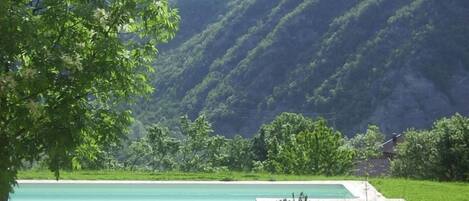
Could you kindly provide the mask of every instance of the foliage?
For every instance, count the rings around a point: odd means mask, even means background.
[[[436,145],[437,149],[437,156],[439,160],[438,162],[441,166],[439,174],[439,178],[443,180],[462,181],[469,181],[469,118],[461,116],[459,113],[450,118],[444,118],[436,122],[432,132],[439,137]]]
[[[264,125],[257,137],[251,140],[239,136],[229,139],[219,135],[214,135],[211,125],[203,114],[193,121],[185,116],[181,118],[181,131],[183,138],[179,140],[168,138],[176,134],[170,134],[169,130],[160,126],[149,128],[147,136],[143,139],[133,142],[129,149],[127,167],[143,169],[147,169],[147,166],[156,163],[158,167],[150,169],[157,171],[177,170],[187,172],[217,172],[225,170],[248,171],[297,174],[336,175],[348,173],[351,169],[354,153],[340,133],[327,126],[325,120],[319,119],[315,121],[294,113],[282,113],[270,124]],[[160,169],[162,158],[172,164]],[[264,156],[266,160],[256,160]],[[259,153],[264,155],[259,157]]]
[[[154,97],[134,108],[140,120],[145,123],[162,122],[173,130],[177,128],[178,116],[186,114],[193,118],[203,113],[213,124],[214,130],[229,137],[241,133],[245,136],[253,136],[262,124],[269,122],[280,112],[289,111],[311,116],[323,116],[340,131],[351,137],[355,131],[364,129],[368,123],[379,125],[384,133],[401,131],[413,126],[430,126],[434,120],[447,114],[445,108],[449,105],[456,111],[467,111],[465,101],[469,97],[466,93],[468,84],[469,48],[467,17],[469,7],[466,0],[439,1],[435,0],[396,0],[392,1],[374,0],[280,0],[276,1],[260,0],[230,0],[218,8],[219,0],[215,0],[209,5],[201,1],[177,1],[191,8],[180,12],[190,23],[203,16],[204,20],[183,25],[185,41],[179,41],[163,53],[166,57],[155,64],[159,73],[153,84],[160,90]],[[420,108],[421,112],[409,116],[407,106]],[[205,9],[214,12],[196,12]],[[449,98],[440,99],[441,95]]]
[[[130,170],[135,170],[137,166],[140,166],[141,164],[145,164],[147,163],[149,158],[149,154],[151,150],[150,146],[146,141],[145,139],[139,139],[137,140],[132,142],[128,148],[127,150],[128,152],[126,158],[126,162],[125,166],[130,167]]]
[[[74,165],[74,169],[89,169],[93,170],[106,169],[117,169],[122,168],[122,164],[121,164],[118,159],[122,148],[121,144],[112,143],[104,145],[96,150],[96,154],[92,156],[86,156],[86,152],[87,153],[91,151],[89,149],[83,150],[77,150],[76,156],[74,161],[73,161],[72,165]]]
[[[180,166],[181,170],[186,171],[209,171],[214,165],[219,164],[220,160],[223,160],[223,152],[220,152],[220,149],[222,149],[224,144],[224,139],[219,136],[211,136],[213,131],[210,124],[206,119],[206,117],[202,115],[193,122],[191,121],[185,116],[181,118],[181,131],[185,137],[180,153],[181,157]]]
[[[300,168],[291,167],[296,172],[294,173],[307,174],[342,175],[350,172],[351,170],[354,154],[353,150],[346,145],[345,140],[340,133],[327,126],[326,122],[324,120],[320,120],[315,123],[314,130],[302,132],[297,135],[296,143],[292,146],[287,147],[286,151],[293,149],[292,151],[296,151],[297,160],[296,162]]]
[[[126,152],[125,161],[125,166],[131,170],[140,169],[149,169],[155,171],[163,171],[172,170],[176,165],[175,157],[180,147],[180,142],[176,139],[172,137],[169,129],[163,126],[157,124],[148,128],[144,137],[131,142]]]
[[[357,158],[361,160],[366,160],[368,159],[380,157],[382,154],[382,149],[381,145],[383,144],[385,137],[385,136],[380,130],[378,126],[374,125],[369,125],[368,128],[365,133],[356,134],[350,141],[351,144],[356,151],[357,153]]]
[[[226,162],[230,170],[239,171],[248,171],[252,169],[253,165],[253,159],[254,155],[252,151],[252,144],[250,140],[237,135],[232,139],[228,140],[227,147],[227,157]]]
[[[265,157],[266,170],[275,173],[302,174],[313,174],[336,175],[348,173],[351,169],[353,156],[353,151],[346,146],[345,140],[340,133],[327,126],[326,121],[322,119],[314,120],[306,118],[301,115],[289,113],[282,113],[271,123],[263,126],[260,131],[257,141],[263,141],[265,147],[260,149],[266,151],[265,156],[256,157],[259,158]]]
[[[349,142],[355,151],[356,168],[359,170],[363,168],[365,176],[369,176],[370,172],[376,166],[371,160],[381,157],[383,153],[383,149],[382,145],[386,136],[381,132],[379,127],[375,125],[369,125],[365,133],[356,134]]]
[[[150,155],[149,166],[154,170],[171,170],[175,166],[174,155],[178,152],[179,148],[179,143],[176,139],[171,137],[170,134],[169,129],[160,125],[155,125],[148,129],[148,133],[146,137],[146,140],[151,150],[146,153]]]
[[[254,144],[253,151],[256,155],[256,159],[263,161],[268,159],[269,154],[273,156],[278,154],[278,150],[276,148],[281,145],[286,144],[290,140],[297,134],[303,131],[313,130],[313,121],[310,119],[304,117],[304,116],[292,113],[283,113],[278,116],[269,124],[263,125],[260,129],[258,134],[253,138]]]
[[[392,169],[393,175],[397,176],[419,178],[433,178],[436,176],[433,169],[437,167],[436,156],[436,146],[437,136],[433,135],[433,133],[428,131],[422,131],[410,130],[404,133],[406,139],[402,144],[398,145],[396,158],[393,162],[393,167]]]
[[[150,170],[158,172],[178,170],[186,172],[215,172],[222,171],[227,169],[240,171],[243,170],[251,170],[253,157],[252,150],[251,141],[240,136],[231,139],[227,139],[219,135],[213,135],[211,124],[207,121],[205,116],[201,115],[192,122],[187,116],[182,116],[180,125],[182,137],[181,139],[175,138],[176,134],[160,124],[147,128],[147,135],[143,138],[137,140],[131,141],[129,146],[126,150],[123,158],[124,166],[132,170]]]
[[[34,160],[40,157],[46,157],[50,168],[58,178],[60,169],[76,166],[79,157],[85,156],[89,158],[95,157],[102,145],[118,141],[125,132],[132,119],[129,111],[116,108],[123,103],[131,102],[134,97],[150,93],[152,88],[147,81],[148,74],[153,71],[152,64],[157,52],[156,45],[172,38],[177,27],[178,18],[177,11],[169,7],[167,0],[154,1],[150,0],[103,1],[24,0],[17,1],[6,0],[0,2],[0,166],[0,198],[4,199],[14,182],[18,170],[24,160]]]
[[[469,181],[469,118],[457,114],[450,118],[444,118],[436,122],[431,130],[418,131],[412,130],[405,133],[406,141],[398,146],[397,158],[393,163],[393,173],[398,176],[402,176],[414,178],[436,179],[445,180]]]

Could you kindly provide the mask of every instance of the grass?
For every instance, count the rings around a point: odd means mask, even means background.
[[[193,173],[171,172],[163,172],[159,173],[140,171],[126,171],[114,170],[110,171],[106,170],[96,171],[85,171],[84,170],[70,172],[62,171],[60,177],[65,180],[200,180],[239,181],[295,181],[318,180],[363,180],[363,178],[348,176],[329,177],[323,176],[318,176],[284,175],[261,173],[226,172],[214,173]],[[372,178],[369,182],[388,198],[403,198],[409,201],[469,201],[469,183],[422,181],[391,178]],[[31,171],[23,171],[19,173],[19,179],[56,179],[51,172],[42,170],[33,170]]]
[[[193,180],[200,181],[207,180],[230,181],[294,181],[317,180],[356,180],[358,177],[346,176],[331,177],[321,176],[312,176],[290,175],[280,175],[264,173],[233,172],[203,173],[168,172],[129,171],[115,170],[110,171],[106,170],[90,171],[82,170],[80,171],[61,171],[60,175],[60,179],[65,180],[164,180]],[[18,177],[20,179],[43,179],[47,180],[51,179],[55,179],[54,174],[49,171],[43,170],[32,170],[30,171],[20,171]]]
[[[385,178],[381,179],[371,179],[370,183],[380,192],[386,197],[391,198],[403,198],[407,201],[469,201],[469,183],[445,182],[426,181],[408,180],[404,179]]]

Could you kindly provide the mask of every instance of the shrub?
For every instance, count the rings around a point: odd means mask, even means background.
[[[457,114],[450,118],[444,118],[436,122],[431,130],[423,131],[410,130],[405,133],[406,141],[398,146],[397,157],[392,166],[393,175],[406,177],[428,179],[450,180],[463,181],[469,181],[469,118]]]

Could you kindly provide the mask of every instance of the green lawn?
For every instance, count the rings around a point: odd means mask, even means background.
[[[248,181],[252,180],[267,181],[273,181],[318,180],[355,180],[360,178],[348,176],[333,177],[317,176],[284,175],[278,175],[258,173],[229,172],[211,173],[195,173],[173,172],[163,172],[159,173],[140,171],[125,171],[113,170],[111,171],[74,171],[70,172],[66,171],[61,171],[60,175],[60,179],[69,180],[209,180],[232,181]],[[54,174],[48,171],[23,171],[19,173],[19,179],[55,179]]]
[[[454,182],[452,183],[444,182],[422,181],[400,179],[386,178],[384,179],[371,179],[372,185],[376,187],[382,194],[389,198],[404,198],[408,201],[469,201],[469,183],[458,183]]]
[[[317,180],[361,180],[363,178],[347,176],[334,177],[316,176],[283,175],[279,175],[252,173],[229,172],[215,173],[192,173],[170,172],[159,173],[136,171],[85,171],[61,172],[61,179],[72,180],[214,180],[229,181],[252,180],[281,181],[294,181]],[[429,181],[421,181],[400,179],[388,178],[374,178],[369,180],[379,191],[389,198],[404,198],[408,201],[469,201],[469,183],[445,183]],[[47,171],[24,171],[19,173],[19,179],[54,179],[53,174]]]

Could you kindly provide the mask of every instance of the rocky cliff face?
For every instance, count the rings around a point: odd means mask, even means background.
[[[449,116],[456,113],[469,114],[469,109],[468,105],[469,99],[469,74],[467,71],[460,69],[459,74],[454,74],[450,79],[447,87],[451,89],[447,92],[439,90],[437,86],[430,80],[418,73],[414,72],[405,72],[401,74],[402,78],[392,92],[379,106],[375,108],[371,115],[356,128],[362,128],[370,122],[380,125],[383,130],[390,132],[398,132],[406,128],[425,128],[430,126],[435,120],[445,116]]]
[[[153,97],[134,108],[139,120],[148,123],[163,121],[172,127],[180,115],[187,114],[191,117],[204,113],[212,120],[217,131],[228,136],[239,134],[249,136],[256,132],[261,124],[271,120],[280,112],[296,112],[311,116],[322,116],[344,133],[351,134],[363,129],[368,123],[378,124],[386,133],[399,132],[409,127],[426,128],[437,118],[455,113],[469,114],[469,2],[464,0],[296,0],[235,0],[225,1],[209,0],[199,1],[193,0],[176,2],[181,8],[182,23],[181,34],[173,43],[166,46],[156,65],[157,73],[154,83],[157,90]]]

